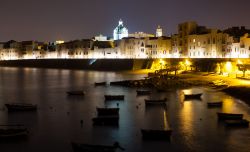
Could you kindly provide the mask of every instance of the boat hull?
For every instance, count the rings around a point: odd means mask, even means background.
[[[104,95],[106,101],[107,100],[124,100],[124,95]]]
[[[119,115],[119,108],[97,108],[97,112],[98,116],[105,116],[114,115],[112,116],[116,115]]]
[[[243,114],[239,114],[225,113],[217,113],[218,119],[219,120],[242,120],[243,116]]]
[[[201,100],[202,93],[198,93],[200,94],[184,94],[184,98],[185,100],[192,99],[196,99]]]
[[[93,125],[106,125],[110,126],[108,125],[114,126],[118,126],[119,124],[119,116],[100,116],[96,117],[92,119],[93,123]]]
[[[148,140],[170,140],[171,135],[172,131],[173,130],[151,130],[141,129],[142,137],[143,139]]]
[[[117,149],[113,146],[98,145],[82,144],[76,143],[72,143],[72,147],[74,152],[115,152],[116,150]]]
[[[81,96],[85,95],[85,92],[83,91],[68,91],[67,94],[70,95],[77,95]]]
[[[37,106],[36,105],[26,104],[5,104],[6,108],[7,106],[8,112],[14,112],[29,111],[36,111],[37,110]]]

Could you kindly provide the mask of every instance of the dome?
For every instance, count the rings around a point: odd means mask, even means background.
[[[128,29],[123,25],[123,21],[121,20],[119,20],[119,24],[118,25],[114,30],[113,37],[114,35],[114,40],[118,40],[123,38],[124,37],[128,37]]]

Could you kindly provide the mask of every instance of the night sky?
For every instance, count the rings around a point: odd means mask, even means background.
[[[120,18],[123,20],[130,33],[138,31],[141,31],[154,34],[157,25],[161,25],[168,35],[177,31],[177,24],[186,21],[195,20],[201,25],[205,25],[209,27],[220,28],[222,29],[233,26],[239,26],[243,25],[249,28],[250,26],[250,0],[1,0],[0,7],[0,16],[1,20],[0,29],[0,41],[6,41],[13,39],[18,41],[27,40],[49,41],[53,41],[58,39],[62,39],[66,41],[70,40],[88,38],[101,34],[109,36],[112,36],[113,30],[117,25]]]

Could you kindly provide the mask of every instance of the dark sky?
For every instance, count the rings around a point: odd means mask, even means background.
[[[201,25],[205,25],[209,27],[220,28],[243,25],[250,28],[250,0],[0,0],[0,16],[1,20],[0,25],[0,41],[6,41],[12,39],[19,41],[25,40],[53,41],[58,39],[69,40],[88,38],[97,35],[101,33],[108,36],[112,36],[113,30],[117,25],[120,18],[123,20],[125,25],[128,29],[129,33],[139,31],[151,33],[155,34],[155,28],[160,24],[168,34],[176,33],[177,24],[186,21],[192,20],[196,21]]]

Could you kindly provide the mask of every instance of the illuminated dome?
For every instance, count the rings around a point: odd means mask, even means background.
[[[119,20],[119,25],[114,29],[114,33],[113,34],[114,40],[118,40],[123,38],[124,37],[128,37],[128,30],[125,26],[124,28],[123,21],[121,20]]]

